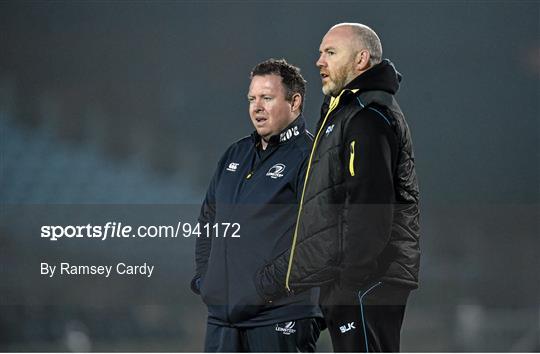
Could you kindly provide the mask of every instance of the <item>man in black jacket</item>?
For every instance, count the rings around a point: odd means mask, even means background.
[[[382,58],[382,47],[377,34],[366,25],[345,23],[332,27],[322,40],[317,66],[320,71],[325,100],[309,160],[291,248],[259,271],[255,281],[260,295],[270,301],[309,288],[321,286],[321,305],[335,351],[374,351],[399,352],[400,332],[409,291],[417,287],[420,252],[419,247],[419,196],[410,131],[394,97],[399,87],[401,76],[390,61]]]
[[[286,250],[290,246],[307,163],[312,137],[306,130],[302,110],[305,91],[305,81],[297,68],[282,60],[271,59],[257,65],[252,71],[248,97],[251,120],[256,130],[251,136],[243,138],[230,146],[220,160],[207,192],[199,219],[201,230],[213,230],[209,238],[203,233],[196,242],[196,274],[192,282],[193,291],[200,294],[208,309],[208,320],[204,351],[211,352],[262,351],[267,352],[298,351],[313,352],[320,332],[318,324],[322,314],[318,305],[318,289],[313,289],[266,304],[256,291],[253,281],[257,269]],[[230,223],[229,234],[224,234],[224,226]]]

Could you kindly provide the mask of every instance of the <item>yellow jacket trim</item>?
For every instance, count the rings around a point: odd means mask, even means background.
[[[355,176],[354,164],[355,152],[354,148],[355,146],[355,141],[353,140],[350,145],[350,150],[349,167],[349,171],[351,176]]]

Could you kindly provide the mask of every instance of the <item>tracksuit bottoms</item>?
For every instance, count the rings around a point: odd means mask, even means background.
[[[328,328],[334,352],[400,352],[400,333],[410,289],[378,281],[368,283],[360,287],[346,286],[336,282],[329,286],[321,289],[321,308],[324,315],[324,322],[319,318],[311,318],[279,323],[268,326],[241,328],[207,324],[204,352],[314,352],[321,329]]]
[[[359,288],[351,286],[343,286],[335,283],[328,287],[321,289],[321,306],[332,342],[334,352],[400,352],[400,333],[405,311],[406,304],[410,289],[392,285],[378,281],[369,283]]]
[[[267,326],[241,328],[235,327],[229,327],[210,324],[207,324],[204,352],[315,352],[317,342],[320,332],[320,328],[323,320],[319,318],[307,318],[298,320],[279,323]]]

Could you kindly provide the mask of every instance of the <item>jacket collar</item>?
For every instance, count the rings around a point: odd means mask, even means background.
[[[270,137],[267,145],[272,146],[284,144],[294,139],[305,131],[305,120],[302,114],[301,114],[284,129],[279,133]],[[256,146],[260,141],[261,139],[256,130],[251,134],[252,141]]]
[[[324,97],[323,103],[321,106],[321,117],[324,117],[333,103],[339,103],[339,98],[341,98],[341,102],[350,100],[351,94],[356,95],[370,91],[383,91],[393,95],[398,91],[402,76],[395,68],[394,64],[389,59],[383,59],[380,63],[374,66],[365,72],[359,75],[344,87],[337,97],[333,97],[329,95]]]
[[[381,62],[358,76],[345,86],[344,90],[352,90],[356,89],[359,93],[367,91],[384,91],[394,95],[399,89],[399,84],[402,78],[402,76],[395,68],[394,64],[388,59],[383,59]]]

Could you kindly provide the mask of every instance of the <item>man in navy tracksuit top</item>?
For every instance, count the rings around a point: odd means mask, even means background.
[[[207,224],[217,233],[208,238],[204,234],[196,240],[196,274],[192,282],[193,291],[200,294],[202,299],[208,307],[208,319],[205,346],[206,352],[229,351],[264,351],[268,352],[301,351],[313,352],[320,332],[318,324],[322,315],[318,305],[318,289],[314,289],[267,304],[257,293],[253,280],[257,269],[286,250],[291,242],[296,219],[296,212],[302,189],[307,161],[313,137],[306,131],[304,119],[301,115],[305,90],[305,81],[300,74],[299,69],[281,60],[270,59],[257,65],[252,71],[248,97],[250,118],[256,130],[251,136],[242,139],[230,146],[220,160],[206,195],[199,218],[201,226]],[[237,223],[236,228],[231,227],[228,234],[223,235],[222,223]]]

